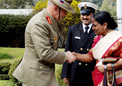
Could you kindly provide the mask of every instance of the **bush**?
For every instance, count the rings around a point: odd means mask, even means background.
[[[0,15],[0,32],[10,32],[12,30],[18,31],[16,32],[19,33],[19,30],[25,30],[26,25],[29,20],[31,17],[31,16],[17,15]]]
[[[0,59],[12,59],[14,57],[6,53],[0,53]]]
[[[3,47],[24,47],[24,34],[26,26],[29,20],[32,16],[17,15],[0,15],[0,46]]]
[[[0,65],[0,80],[8,80],[9,79],[8,72],[9,72],[11,63],[9,62],[1,62]]]
[[[0,74],[0,80],[9,80],[9,78],[8,74]]]
[[[12,81],[15,85],[16,83],[16,86],[22,86],[22,83],[19,81],[14,77],[12,76],[14,75],[12,75],[15,69],[18,65],[20,63],[20,59],[15,59],[11,66],[10,67],[9,74],[8,72],[9,77]]]

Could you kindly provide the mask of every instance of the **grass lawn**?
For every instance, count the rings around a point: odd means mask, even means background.
[[[11,80],[0,80],[0,86],[14,86],[14,85]]]
[[[4,47],[0,47],[0,53],[6,53],[12,55],[13,57],[20,58],[23,56],[24,52],[24,48],[10,48]]]

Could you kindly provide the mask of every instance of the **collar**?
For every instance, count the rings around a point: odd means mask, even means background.
[[[92,25],[92,23],[87,26],[89,26],[88,33],[90,32]],[[87,25],[83,24],[83,30],[85,33],[86,29],[85,28],[86,26]]]
[[[45,8],[41,11],[44,11],[42,12],[43,14],[42,15],[44,16],[48,23],[53,27],[55,31],[58,31],[59,30],[58,23],[53,16],[51,16]],[[48,17],[47,18],[47,16],[48,16]],[[47,20],[48,19],[50,20]],[[50,24],[50,23],[51,23],[52,24]]]

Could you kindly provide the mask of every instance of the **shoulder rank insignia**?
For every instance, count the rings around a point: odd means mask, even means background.
[[[52,24],[51,20],[49,16],[46,16],[46,18],[49,24]]]

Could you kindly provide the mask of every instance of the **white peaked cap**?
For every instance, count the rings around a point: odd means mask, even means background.
[[[88,2],[82,2],[78,4],[79,9],[80,8],[85,6],[90,7],[96,10],[98,10],[98,6],[92,3]]]

